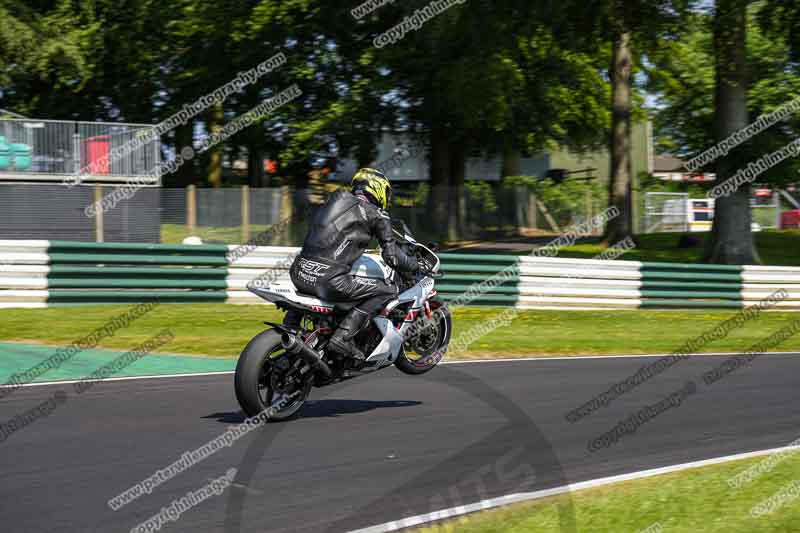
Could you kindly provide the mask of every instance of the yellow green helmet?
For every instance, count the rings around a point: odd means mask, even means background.
[[[386,210],[391,201],[392,191],[391,185],[388,178],[381,172],[377,170],[369,168],[361,168],[354,176],[351,182],[352,190],[353,194],[363,194],[369,198],[375,205]]]

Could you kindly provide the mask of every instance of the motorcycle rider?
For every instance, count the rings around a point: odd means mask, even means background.
[[[334,353],[344,356],[350,355],[363,362],[365,355],[352,340],[364,326],[384,305],[398,294],[397,286],[380,280],[357,277],[350,273],[352,265],[363,253],[374,237],[380,244],[383,258],[389,266],[401,272],[417,272],[420,267],[415,257],[407,254],[395,242],[390,217],[386,210],[391,200],[392,190],[388,179],[382,172],[369,168],[362,168],[353,177],[350,190],[338,189],[315,214],[301,251],[290,269],[291,278],[299,292],[315,295],[319,298],[332,301],[360,301],[342,321],[328,344]],[[285,317],[284,325],[295,330],[299,328],[300,313],[290,310]]]

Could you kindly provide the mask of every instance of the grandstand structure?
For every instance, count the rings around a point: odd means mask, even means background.
[[[134,181],[145,186],[159,186],[160,178],[150,175],[160,162],[160,138],[151,135],[152,126],[139,124],[42,120],[22,118],[0,118],[0,182],[73,182],[104,184],[124,184]]]
[[[87,241],[148,242],[158,234],[161,178],[157,171],[161,158],[160,136],[153,134],[153,125],[29,119],[9,112],[0,113],[0,239],[22,239],[63,238]],[[90,208],[115,191],[126,192],[124,200],[111,210],[104,211]]]

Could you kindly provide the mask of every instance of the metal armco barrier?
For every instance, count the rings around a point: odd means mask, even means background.
[[[219,245],[173,245],[0,240],[0,307],[44,307],[54,305],[129,303],[155,300],[174,303],[211,302],[242,304],[266,304],[246,289],[247,282],[260,276],[267,281],[288,278],[288,268],[299,249],[284,247],[243,247]],[[777,304],[777,309],[800,309],[800,267],[731,266],[671,263],[652,263],[476,254],[442,254],[444,277],[438,280],[437,287],[444,299],[467,305],[490,305],[537,309],[740,308],[754,303],[783,288],[789,297]]]

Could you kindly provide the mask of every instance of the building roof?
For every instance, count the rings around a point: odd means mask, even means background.
[[[20,119],[24,119],[28,117],[26,117],[8,110],[0,108],[0,116],[17,118]]]

